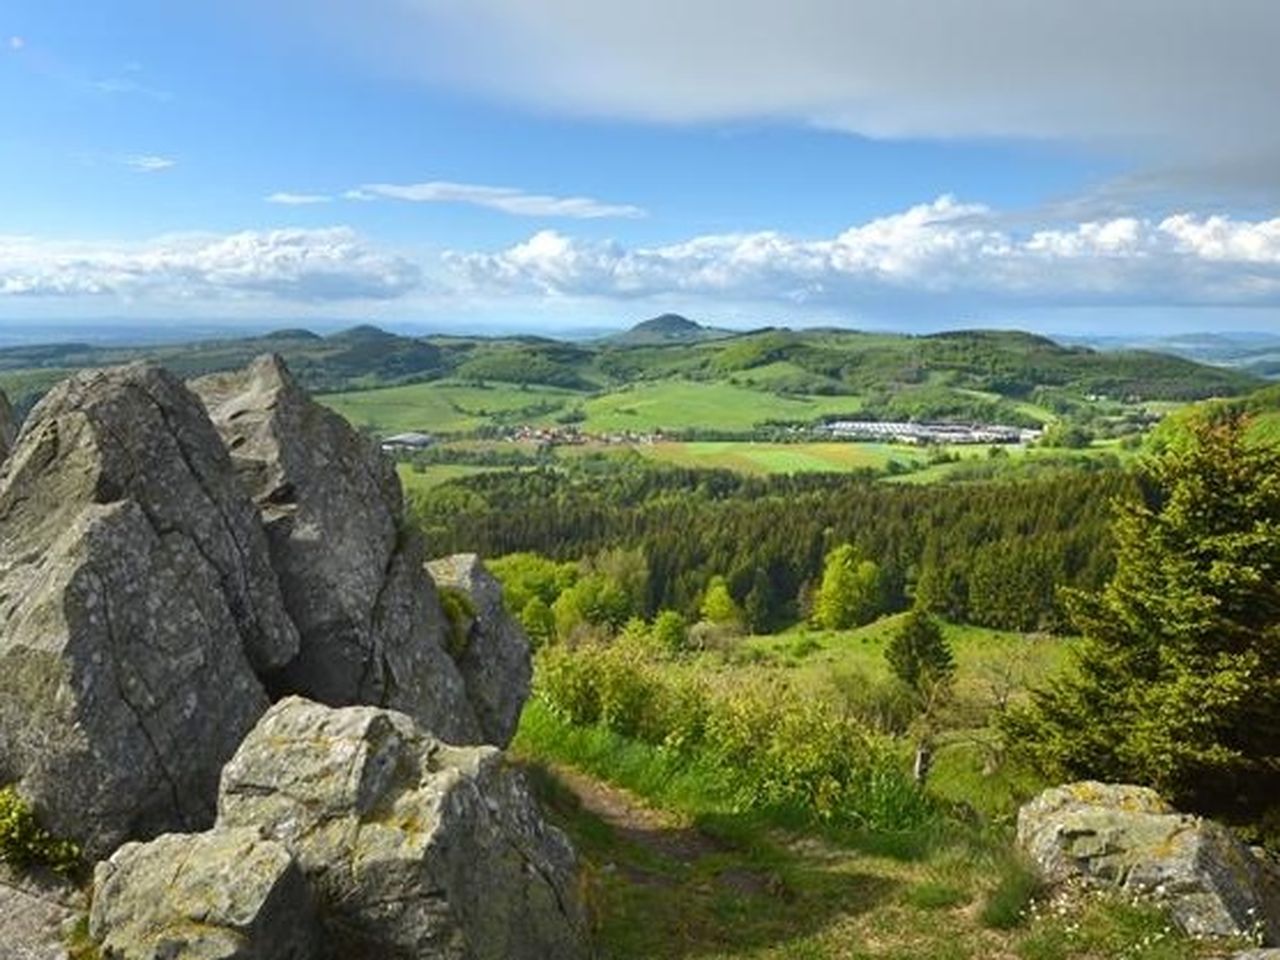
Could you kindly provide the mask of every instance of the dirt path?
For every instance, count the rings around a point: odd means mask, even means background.
[[[725,846],[673,814],[655,809],[629,791],[601,781],[571,767],[557,764],[550,767],[557,780],[574,794],[583,809],[608,825],[621,838],[643,849],[686,866],[691,866],[704,857],[726,851]]]

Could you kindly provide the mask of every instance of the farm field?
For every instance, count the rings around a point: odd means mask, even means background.
[[[820,472],[841,472],[868,468],[883,469],[893,460],[905,463],[924,462],[924,454],[917,448],[875,443],[823,442],[786,444],[708,441],[704,442],[668,442],[636,446],[636,450],[649,459],[688,467],[726,469],[755,474]]]
[[[587,400],[582,406],[587,418],[579,425],[586,431],[596,433],[699,429],[733,431],[745,431],[770,421],[807,422],[826,415],[855,414],[862,404],[857,397],[845,396],[823,397],[783,396],[725,382],[665,380],[641,383]]]
[[[475,430],[502,421],[533,424],[550,422],[554,413],[580,394],[559,388],[536,386],[523,387],[510,384],[477,385],[448,380],[369,390],[321,395],[318,399],[358,427],[383,434],[414,430],[432,433],[457,433]]]

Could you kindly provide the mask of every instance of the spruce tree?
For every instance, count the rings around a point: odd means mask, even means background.
[[[1034,694],[1029,706],[1010,715],[1006,730],[1048,772],[1059,777],[1084,777],[1145,783],[1190,809],[1248,819],[1280,804],[1280,448],[1251,440],[1243,416],[1227,413],[1193,424],[1186,442],[1173,446],[1143,465],[1139,501],[1120,504],[1113,530],[1117,551],[1115,575],[1099,594],[1069,596],[1069,611],[1085,638],[1075,654],[1075,669]]]

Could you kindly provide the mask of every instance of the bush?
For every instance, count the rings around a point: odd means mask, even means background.
[[[56,838],[40,826],[32,809],[11,785],[0,790],[0,860],[21,868],[43,865],[64,873],[74,871],[81,863],[80,851],[74,843]]]
[[[641,644],[622,638],[614,645],[590,645],[573,650],[558,646],[546,648],[538,656],[536,695],[556,717],[577,725],[601,725],[616,733],[666,748],[692,762],[709,763],[719,769],[734,806],[740,810],[786,810],[814,820],[832,821],[879,830],[907,829],[928,822],[934,813],[931,803],[907,776],[893,742],[866,729],[863,724],[818,699],[798,693],[779,683],[765,683],[715,695],[693,675],[670,677],[656,670]]]
[[[471,626],[475,619],[476,613],[471,598],[464,592],[454,587],[440,587],[438,592],[441,608],[446,618],[449,629],[446,639],[447,649],[453,659],[457,660],[466,652]]]

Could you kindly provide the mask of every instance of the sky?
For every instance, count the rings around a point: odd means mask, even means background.
[[[19,325],[337,325],[360,321],[469,332],[616,328],[668,310],[727,327],[831,325],[918,331],[977,326],[1020,327],[1055,334],[1280,330],[1280,10],[1272,0],[535,0],[7,0],[0,10],[0,336]]]

